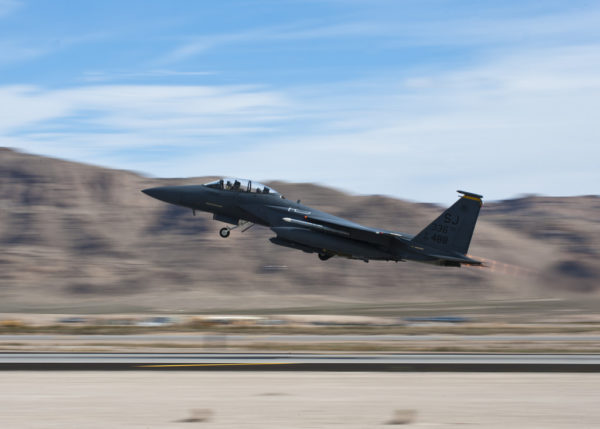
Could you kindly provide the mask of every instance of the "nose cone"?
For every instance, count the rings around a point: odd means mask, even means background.
[[[142,190],[142,192],[156,199],[172,204],[181,204],[181,192],[178,186],[165,186],[163,187],[158,187],[150,188]]]

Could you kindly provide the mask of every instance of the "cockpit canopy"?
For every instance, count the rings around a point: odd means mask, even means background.
[[[225,178],[204,184],[204,186],[215,189],[239,192],[244,192],[260,194],[266,194],[275,195],[281,197],[281,194],[272,188],[263,184],[246,179],[230,178]]]

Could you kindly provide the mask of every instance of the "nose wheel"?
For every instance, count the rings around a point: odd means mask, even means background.
[[[318,253],[318,256],[321,261],[325,261],[329,259],[333,256],[332,254],[322,253]]]
[[[242,220],[237,225],[230,227],[224,227],[220,229],[219,233],[220,237],[225,238],[229,237],[231,230],[238,229],[236,228],[241,228],[241,232],[244,232],[251,228],[255,224],[253,223],[248,221]]]

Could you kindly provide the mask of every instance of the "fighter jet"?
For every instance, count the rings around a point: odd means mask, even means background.
[[[228,238],[232,230],[239,228],[244,232],[256,224],[270,228],[276,235],[269,240],[277,245],[317,254],[320,260],[325,261],[334,256],[360,260],[404,261],[408,260],[444,266],[459,267],[463,265],[481,265],[481,262],[467,256],[468,250],[482,202],[482,195],[458,190],[461,198],[424,229],[416,235],[368,227],[315,209],[287,199],[270,186],[244,179],[225,178],[201,185],[173,186],[156,187],[142,190],[145,194],[162,201],[191,209],[195,215],[196,210],[212,213],[213,219],[229,224],[218,231],[221,237]]]

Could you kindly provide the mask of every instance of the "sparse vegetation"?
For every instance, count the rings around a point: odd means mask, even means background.
[[[0,326],[0,334],[53,334],[76,335],[127,335],[136,334],[191,333],[211,335],[243,334],[252,335],[288,335],[299,334],[332,335],[458,335],[464,336],[475,335],[501,335],[505,334],[516,335],[547,334],[595,334],[600,335],[600,326],[596,324],[526,325],[506,325],[502,324],[476,325],[462,324],[447,326],[433,325],[425,326],[294,326],[289,325],[277,326],[252,326],[216,325],[200,328],[195,324],[181,324],[157,327],[96,325],[62,325],[57,324],[42,326],[37,326],[22,324],[18,326]]]

